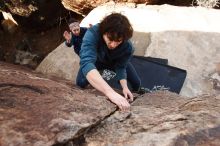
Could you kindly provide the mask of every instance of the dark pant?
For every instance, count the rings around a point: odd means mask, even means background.
[[[141,81],[135,69],[131,63],[129,62],[126,69],[127,75],[127,81],[131,84],[132,88],[134,91],[138,91],[141,85]]]
[[[134,91],[138,91],[141,85],[141,81],[135,69],[131,63],[129,62],[126,69],[127,75],[127,81],[131,84],[132,88]],[[89,83],[85,76],[83,74],[81,69],[80,69],[77,76],[76,80],[76,84],[82,88],[85,88]],[[98,70],[106,69],[113,70],[114,70],[114,69],[110,67],[104,66],[101,64],[96,64],[97,71]],[[117,78],[117,75],[116,76]]]

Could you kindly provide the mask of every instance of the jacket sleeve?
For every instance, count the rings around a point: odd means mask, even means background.
[[[88,29],[83,39],[83,40],[79,56],[80,56],[80,68],[82,71],[84,76],[86,76],[88,72],[92,70],[92,69],[96,69],[95,64],[95,63],[97,59],[97,51],[98,37],[97,32],[95,32],[93,28],[89,28],[91,29]]]
[[[126,69],[127,65],[131,58],[134,52],[134,50],[133,46],[130,41],[129,41],[127,45],[125,46],[128,51],[123,55],[124,56],[119,59],[121,60],[118,60],[116,66],[115,64],[115,69],[117,76],[117,78],[118,80],[127,79],[127,74]]]

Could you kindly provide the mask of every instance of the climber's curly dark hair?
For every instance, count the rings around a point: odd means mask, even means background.
[[[107,34],[108,37],[110,41],[125,41],[131,38],[133,34],[133,29],[127,17],[119,13],[112,13],[104,18],[100,23],[99,28],[100,26],[100,31],[101,35]]]

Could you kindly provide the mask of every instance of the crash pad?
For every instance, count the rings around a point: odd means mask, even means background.
[[[167,65],[166,60],[165,62],[166,59],[155,58],[151,58],[145,57],[134,56],[131,61],[131,62],[136,70],[136,71],[139,76],[141,80],[141,85],[151,91],[160,90],[168,90],[172,92],[179,93],[180,93],[182,87],[185,80],[187,74],[186,70],[178,68],[173,66]]]
[[[159,90],[168,90],[172,92],[179,93],[180,93],[182,87],[185,80],[187,74],[186,70],[182,69],[172,66],[168,65],[168,59],[156,58],[150,57],[136,56],[132,56],[134,57],[130,60],[141,80],[141,86],[145,88],[149,92],[151,92]],[[102,76],[110,86],[117,89],[121,89],[120,82],[116,81],[115,77],[116,75],[114,71],[107,70],[103,70],[100,72]],[[132,88],[129,81],[128,82],[128,86],[131,91],[133,89]]]

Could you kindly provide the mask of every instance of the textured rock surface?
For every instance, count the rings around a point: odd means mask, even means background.
[[[87,14],[89,12],[95,8],[103,4],[105,4],[109,2],[113,2],[122,4],[122,3],[128,6],[131,5],[135,5],[135,6],[139,4],[150,5],[154,5],[169,4],[177,6],[192,6],[192,3],[195,7],[197,5],[195,1],[191,0],[155,0],[73,0],[75,1],[67,0],[62,0],[62,3],[66,9],[70,10],[83,15]]]
[[[163,92],[156,92],[158,93],[147,94],[135,100],[132,105],[132,109],[130,113],[122,113],[117,111],[110,117],[104,121],[86,135],[86,141],[88,146],[98,146],[102,145],[121,146],[219,146],[220,140],[220,113],[218,112],[220,109],[220,96],[208,96],[191,98],[191,99],[178,96],[179,95]]]
[[[91,11],[92,9],[96,8],[96,7],[106,3],[109,2],[114,2],[111,0],[74,0],[76,1],[68,0],[62,0],[62,3],[66,9],[68,9],[80,14],[84,14],[84,15]],[[160,1],[158,0],[119,0],[115,1],[118,3],[122,3],[126,4],[127,3],[128,5],[133,4],[156,4]]]
[[[84,131],[104,118],[114,111],[117,108],[105,98],[97,93],[92,94],[85,90],[83,91],[75,87],[71,86],[68,82],[55,78],[57,81],[44,78],[28,70],[19,68],[20,67],[7,64],[0,62],[0,146],[48,146],[59,143],[63,143],[82,135]]]
[[[81,23],[81,26],[87,26],[90,24],[96,24],[106,15],[112,12],[120,12],[127,16],[131,22],[135,31],[132,41],[136,49],[135,54],[144,56],[148,56],[168,59],[170,65],[178,67],[187,70],[187,77],[181,92],[181,95],[193,97],[198,95],[207,94],[220,93],[220,73],[218,70],[218,64],[220,64],[220,38],[220,22],[216,18],[220,17],[220,11],[211,9],[207,9],[199,7],[195,8],[170,6],[171,5],[153,6],[138,5],[137,7],[129,7],[120,4],[116,5],[108,4],[98,7],[89,13]]]
[[[77,54],[74,51],[72,47],[66,47],[65,43],[63,43],[59,46],[46,57],[40,64],[37,68],[36,71],[40,72],[44,74],[57,76],[63,78],[73,81],[74,84],[78,72],[79,66],[79,58]]]
[[[155,92],[138,97],[132,104],[131,111],[127,112],[116,111],[116,106],[111,103],[104,97],[94,90],[81,90],[73,86],[70,82],[56,78],[47,79],[36,73],[21,67],[0,62],[0,146],[9,146],[13,145],[20,146],[39,146],[62,145],[68,143],[67,145],[73,145],[72,140],[76,142],[84,139],[78,138],[81,136],[85,137],[84,145],[93,146],[108,145],[117,146],[121,145],[128,146],[148,146],[152,145],[157,146],[183,146],[187,145],[192,146],[219,146],[220,140],[220,95],[206,96],[190,98],[186,98],[169,92]]]

